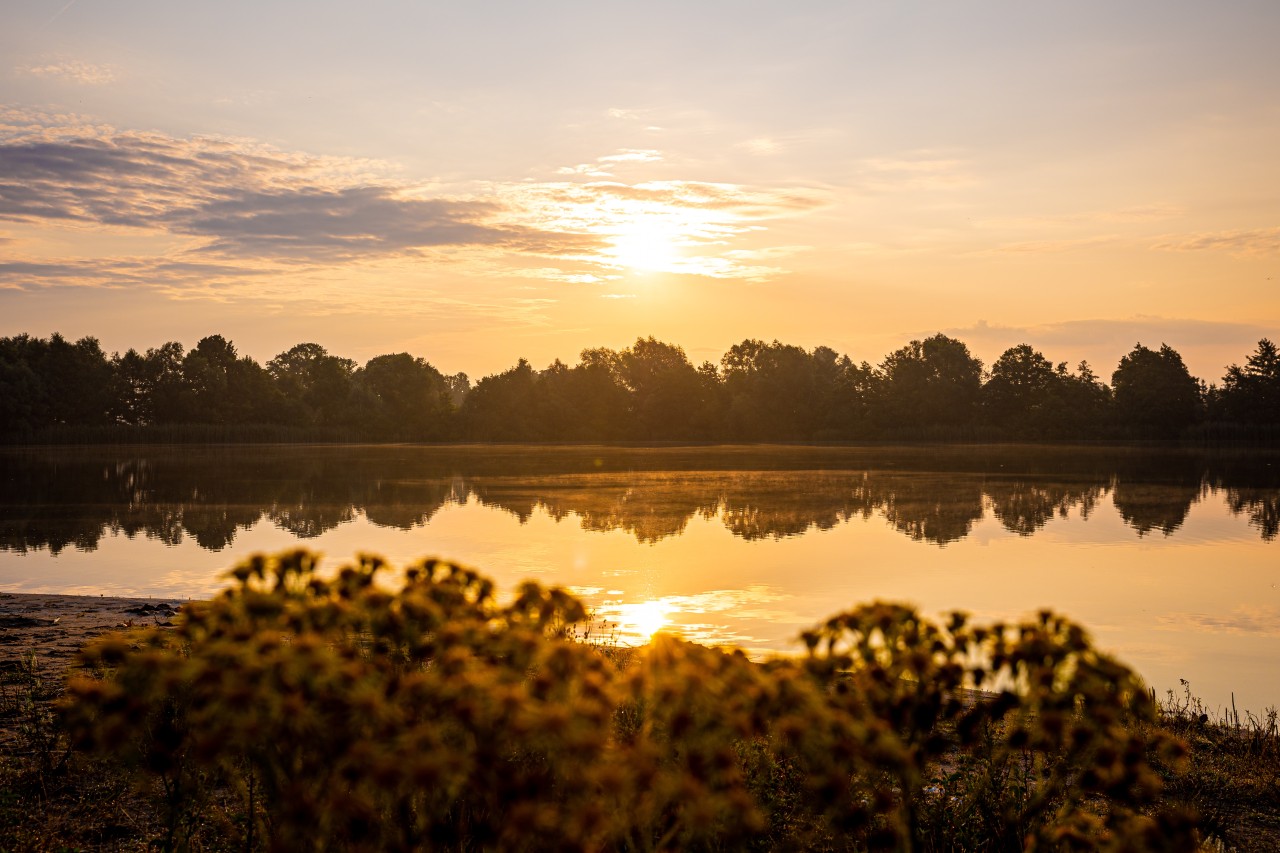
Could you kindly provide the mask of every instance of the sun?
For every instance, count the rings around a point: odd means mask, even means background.
[[[657,217],[650,216],[637,218],[621,225],[608,239],[610,246],[605,252],[616,265],[640,272],[658,272],[671,271],[679,265],[682,259],[679,249],[680,233],[672,224]]]

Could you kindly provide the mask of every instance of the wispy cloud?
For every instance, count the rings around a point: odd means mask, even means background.
[[[1214,382],[1229,363],[1240,361],[1260,338],[1275,336],[1275,329],[1249,323],[1139,315],[1127,318],[1082,319],[1034,325],[1009,325],[980,321],[969,326],[947,328],[940,331],[966,342],[989,363],[1004,350],[1021,343],[1027,343],[1040,350],[1051,360],[1065,359],[1073,364],[1082,358],[1087,359],[1102,378],[1107,379],[1120,358],[1138,343],[1154,348],[1166,343],[1180,352],[1192,374]],[[939,330],[933,329],[900,333],[905,337],[923,337]]]
[[[131,288],[146,287],[178,295],[214,294],[224,292],[230,284],[268,275],[269,269],[218,263],[202,263],[162,258],[126,257],[44,261],[23,260],[0,262],[0,283],[11,288],[26,288],[56,285],[72,285],[111,288]]]
[[[1253,635],[1271,637],[1280,636],[1280,612],[1272,607],[1241,607],[1225,614],[1187,613],[1178,613],[1164,616],[1159,620],[1162,627],[1178,630],[1192,630],[1200,632]]]
[[[746,151],[751,154],[759,156],[765,156],[774,154],[780,151],[783,147],[781,143],[775,139],[767,137],[757,137],[736,144],[734,147]]]
[[[932,152],[913,152],[902,156],[870,158],[860,161],[862,189],[875,192],[960,190],[974,187],[980,183],[967,160],[938,155]]]
[[[1016,254],[1049,254],[1098,248],[1118,242],[1120,238],[1115,235],[1100,235],[1100,236],[1060,239],[1013,241],[986,248],[964,253],[968,255],[981,256]]]
[[[1244,323],[1140,315],[1124,319],[1085,319],[1024,326],[992,324],[982,320],[970,326],[947,329],[944,333],[970,340],[1009,342],[1009,346],[1023,341],[1038,342],[1044,345],[1085,345],[1112,344],[1130,347],[1138,340],[1151,345],[1166,341],[1192,340],[1205,344],[1231,344],[1264,336],[1268,332],[1263,327]]]
[[[1170,236],[1154,244],[1153,248],[1160,250],[1177,251],[1222,251],[1238,255],[1259,255],[1280,253],[1280,227],[1263,228],[1208,232],[1178,236]]]
[[[660,151],[649,149],[624,149],[615,154],[599,157],[598,161],[604,163],[619,163],[630,162],[651,163],[663,160],[663,156]]]
[[[23,75],[60,80],[74,84],[95,86],[109,84],[117,78],[113,67],[72,60],[63,60],[28,65],[15,68],[16,73]]]
[[[771,220],[812,210],[825,202],[815,192],[676,180],[628,182],[578,179],[458,186],[449,189],[407,182],[392,165],[376,161],[316,156],[282,150],[250,140],[219,137],[176,137],[160,133],[120,130],[71,115],[0,109],[0,221],[81,229],[126,230],[163,237],[162,258],[98,258],[70,262],[48,257],[11,258],[0,270],[0,280],[51,283],[127,283],[149,274],[181,279],[179,264],[205,264],[210,274],[224,268],[232,278],[299,267],[317,269],[394,261],[454,264],[455,272],[485,276],[500,274],[582,284],[600,283],[626,267],[722,278],[762,279],[778,271],[759,262],[768,256],[768,246],[744,246],[741,241],[762,231]],[[662,163],[660,151],[622,148],[595,161],[611,167]],[[461,257],[471,259],[468,269],[457,269]]]
[[[618,166],[653,163],[662,161],[664,157],[661,151],[650,149],[622,149],[615,153],[598,157],[593,162],[561,167],[557,171],[557,175],[570,175],[594,178],[608,178],[613,177]]]
[[[1175,218],[1185,213],[1183,207],[1161,204],[1132,205],[1113,209],[1090,210],[1052,215],[1010,216],[989,217],[976,219],[972,223],[975,228],[1003,231],[1027,231],[1044,230],[1059,231],[1065,227],[1098,224],[1129,224],[1155,222]]]
[[[0,129],[0,219],[28,224],[48,220],[114,227],[151,229],[204,239],[193,251],[214,256],[318,263],[394,255],[422,247],[480,245],[516,248],[554,242],[554,236],[496,222],[502,211],[494,202],[421,197],[378,174],[378,164],[289,154],[241,140],[199,137],[182,139],[156,134],[83,128],[51,128],[36,132],[11,124]]]

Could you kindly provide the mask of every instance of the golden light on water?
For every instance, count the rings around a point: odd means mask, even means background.
[[[668,624],[668,606],[659,600],[651,600],[636,604],[622,604],[619,609],[619,626],[623,634],[637,637],[647,642]]]

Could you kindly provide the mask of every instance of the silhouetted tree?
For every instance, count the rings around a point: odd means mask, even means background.
[[[186,383],[183,371],[184,359],[184,348],[180,342],[167,342],[159,347],[147,350],[142,381],[147,402],[140,407],[144,415],[154,419],[142,423],[180,423],[188,416],[185,409]]]
[[[185,423],[236,425],[279,423],[287,422],[289,413],[284,404],[284,394],[275,387],[268,372],[250,357],[239,357],[233,344],[219,335],[212,335],[201,340],[182,360],[182,388],[179,421]],[[165,370],[169,355],[163,349],[157,353],[154,366],[158,370]],[[162,373],[155,381],[168,381]]]
[[[704,405],[703,379],[689,361],[682,348],[650,338],[639,338],[634,345],[618,355],[618,374],[631,396],[631,423],[634,436],[643,439],[676,439],[697,437],[698,416]]]
[[[468,375],[462,372],[443,377],[449,392],[450,401],[455,409],[460,408],[466,396],[472,388]]]
[[[265,369],[293,409],[291,420],[318,425],[352,425],[358,423],[364,414],[354,393],[353,375],[356,366],[354,361],[330,355],[324,347],[314,343],[301,343],[274,357]]]
[[[1062,438],[1092,438],[1110,435],[1113,429],[1112,390],[1097,378],[1088,362],[1083,360],[1077,366],[1076,372],[1062,375],[1058,390],[1060,401],[1054,420],[1055,430],[1051,437]]]
[[[782,344],[776,340],[769,344],[755,339],[748,339],[731,347],[722,358],[722,374],[729,403],[728,426],[735,437],[757,440],[805,439],[810,437],[816,413],[817,379],[814,363],[809,354],[800,347]]]
[[[1134,436],[1148,438],[1175,438],[1200,418],[1202,409],[1200,382],[1190,375],[1180,355],[1165,343],[1158,352],[1137,344],[1132,352],[1122,358],[1112,378],[1116,411],[1121,426]]]
[[[404,353],[377,356],[370,360],[356,375],[356,381],[370,393],[373,409],[366,416],[379,437],[415,440],[437,440],[449,436],[453,409],[450,387],[441,373],[424,360]]]
[[[984,405],[990,422],[1013,435],[1021,437],[1041,436],[1051,429],[1056,407],[1052,404],[1058,399],[1058,387],[1061,382],[1061,375],[1047,358],[1026,343],[1007,349],[992,365],[990,378],[983,388]]]
[[[1244,367],[1233,364],[1227,370],[1220,393],[1221,414],[1228,420],[1243,424],[1280,426],[1280,351],[1269,339],[1263,338],[1259,342],[1255,351],[1247,359]]]
[[[880,398],[882,426],[889,433],[927,433],[934,429],[953,430],[972,425],[976,419],[981,393],[982,362],[971,355],[966,345],[955,339],[939,334],[921,341],[915,340],[886,357],[880,368],[884,378]]]
[[[187,353],[179,342],[107,358],[93,337],[71,343],[56,333],[47,340],[24,335],[0,339],[0,431],[7,442],[25,441],[52,427],[186,425],[319,427],[298,435],[340,435],[367,440],[562,440],[575,441],[725,439],[778,441],[880,438],[952,438],[970,434],[997,438],[1058,439],[1115,437],[1176,438],[1202,418],[1250,427],[1223,434],[1265,437],[1280,424],[1280,351],[1264,338],[1243,366],[1231,365],[1220,389],[1207,387],[1189,374],[1179,354],[1165,344],[1156,352],[1138,345],[1120,361],[1108,388],[1083,361],[1073,373],[1024,342],[1003,352],[983,385],[982,364],[961,341],[938,334],[890,353],[878,369],[822,346],[812,349],[749,338],[731,347],[717,363],[694,367],[681,347],[648,337],[623,350],[586,348],[574,367],[557,360],[540,372],[523,361],[511,370],[486,378],[473,389],[465,373],[444,376],[425,360],[406,353],[379,355],[361,368],[313,343],[300,343],[261,366],[220,335],[208,335]]]
[[[540,411],[553,436],[566,440],[589,441],[613,440],[627,437],[630,429],[629,394],[619,375],[620,365],[617,354],[607,350],[588,350],[583,352],[583,362],[571,368],[557,360],[540,374]]]
[[[983,387],[983,402],[988,423],[1008,437],[1027,439],[1080,438],[1105,434],[1109,427],[1109,390],[1097,380],[1087,362],[1081,362],[1074,374],[1069,372],[1065,362],[1054,365],[1042,354],[1025,343],[1005,351],[992,366],[990,378]]]
[[[25,350],[29,347],[30,337],[24,335],[14,338],[0,338],[0,429],[6,435],[16,437],[24,435],[38,425],[37,413],[41,391],[39,378],[27,360]]]
[[[541,440],[547,437],[541,433],[536,417],[537,399],[537,375],[527,360],[521,358],[516,366],[504,372],[481,379],[466,397],[461,414],[464,434],[471,438],[492,441],[512,441]]]
[[[846,355],[839,355],[832,349],[820,346],[814,349],[811,355],[815,376],[815,390],[812,438],[827,440],[861,438],[869,437],[871,432],[870,408],[876,392],[879,378],[873,367],[866,362],[857,365]]]

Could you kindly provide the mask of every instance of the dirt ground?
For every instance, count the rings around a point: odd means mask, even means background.
[[[31,657],[35,656],[36,671],[44,678],[60,678],[74,665],[76,654],[85,642],[106,632],[129,627],[169,623],[184,601],[173,599],[0,593],[0,691],[13,691],[28,682]],[[0,721],[0,749],[4,746],[12,732],[4,719]]]

